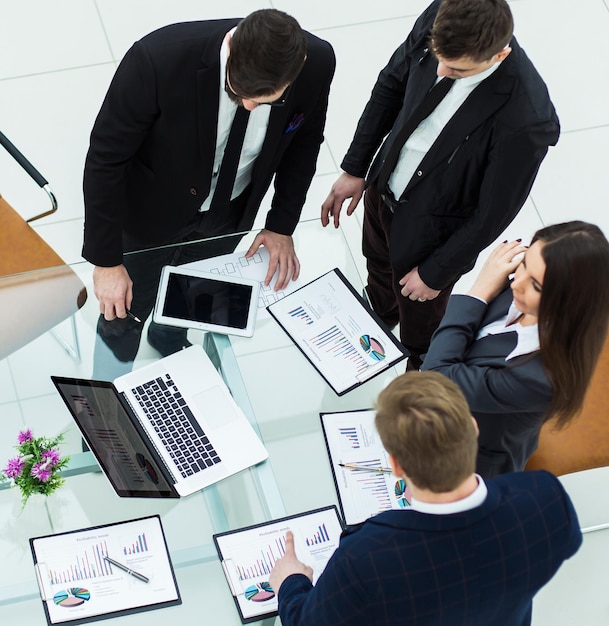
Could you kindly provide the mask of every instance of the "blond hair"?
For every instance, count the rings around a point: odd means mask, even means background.
[[[412,371],[398,376],[379,394],[376,404],[376,426],[386,450],[394,457],[414,485],[438,493],[448,492],[456,488],[475,471],[477,451],[477,432],[466,400],[459,388],[451,380],[436,372],[418,372]]]

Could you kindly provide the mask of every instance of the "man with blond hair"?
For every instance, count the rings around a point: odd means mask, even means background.
[[[474,473],[477,450],[477,428],[461,390],[447,378],[435,372],[408,372],[394,379],[378,396],[376,425],[394,473],[408,483],[412,493],[411,509],[386,511],[344,531],[338,548],[313,588],[311,568],[296,559],[292,534],[288,531],[286,555],[276,563],[269,581],[278,594],[279,612],[283,626],[312,624],[316,626],[445,625],[523,626],[531,623],[532,600],[536,592],[550,580],[565,559],[573,556],[583,542],[575,510],[559,481],[548,472],[525,472],[508,474],[487,482]]]

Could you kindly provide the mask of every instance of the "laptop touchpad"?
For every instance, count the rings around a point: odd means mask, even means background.
[[[228,424],[238,417],[234,407],[231,402],[227,399],[226,393],[220,386],[215,386],[193,396],[193,399],[204,421],[203,427],[208,426],[212,429],[220,428]]]

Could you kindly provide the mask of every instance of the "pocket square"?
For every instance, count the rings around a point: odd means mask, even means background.
[[[284,131],[284,134],[287,134],[296,130],[300,126],[304,119],[304,113],[299,113],[294,115],[292,119]]]

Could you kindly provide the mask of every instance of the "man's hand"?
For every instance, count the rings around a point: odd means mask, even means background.
[[[124,318],[127,316],[126,310],[130,308],[132,299],[132,282],[128,273],[124,265],[109,267],[104,267],[96,266],[93,272],[94,292],[99,302],[100,313],[104,315],[106,320],[111,321],[117,317]]]
[[[295,553],[293,532],[287,531],[285,539],[286,546],[284,556],[276,561],[274,566],[269,576],[269,583],[277,595],[281,585],[286,578],[293,574],[303,574],[309,578],[312,583],[313,577],[313,571],[311,567],[304,564],[298,560]]]
[[[493,250],[483,265],[480,271],[467,295],[475,296],[489,303],[493,299],[506,287],[509,274],[513,273],[521,262],[522,254],[528,248],[520,244],[521,240],[517,240],[508,243],[507,241],[500,244]]]
[[[321,216],[321,222],[324,227],[330,223],[330,217],[333,217],[334,226],[338,229],[340,221],[340,215],[344,201],[349,198],[351,198],[347,211],[348,217],[353,213],[363,194],[365,185],[365,179],[353,176],[343,172],[333,185],[327,198],[322,205]]]
[[[435,290],[427,286],[420,277],[418,271],[418,267],[415,267],[402,278],[399,282],[402,287],[401,294],[411,300],[416,300],[422,302],[436,298],[440,292],[440,290]]]
[[[265,229],[263,229],[256,237],[246,254],[246,258],[253,256],[260,246],[264,246],[269,251],[270,257],[268,270],[263,284],[268,286],[276,272],[278,272],[277,280],[275,286],[275,291],[283,289],[289,284],[290,280],[296,280],[300,272],[300,264],[294,248],[293,240],[291,236],[279,234]]]

